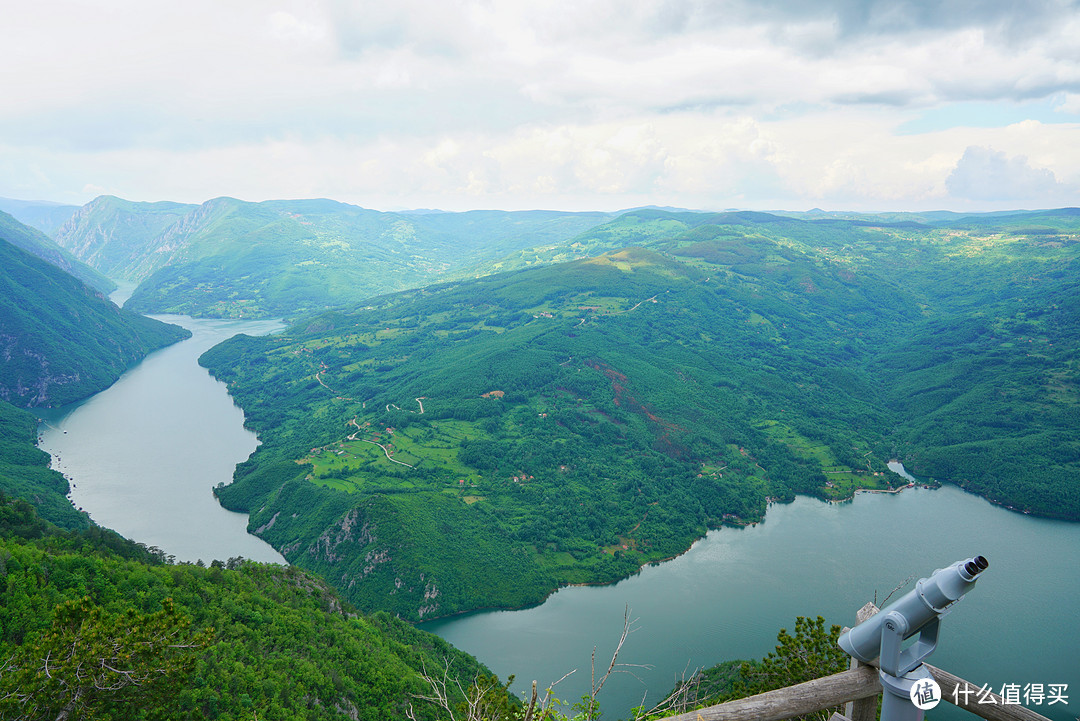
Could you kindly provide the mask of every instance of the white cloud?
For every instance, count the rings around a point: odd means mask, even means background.
[[[606,0],[523,3],[512,0],[403,0],[399,3],[347,0],[195,0],[174,6],[125,0],[89,4],[67,0],[42,0],[10,7],[0,28],[0,62],[19,71],[0,77],[1,192],[76,199],[91,185],[130,197],[199,200],[222,193],[252,198],[325,195],[363,204],[615,207],[650,202],[692,206],[908,206],[959,201],[944,182],[968,147],[991,148],[1052,172],[1067,187],[1080,182],[1076,123],[1032,124],[897,136],[894,128],[921,112],[966,99],[1009,104],[1027,98],[1053,99],[1062,121],[1080,112],[1080,13],[1074,0],[876,0],[805,3],[786,0]]]
[[[1053,172],[1045,168],[1032,167],[1025,156],[1008,157],[1005,153],[985,147],[972,146],[967,148],[955,167],[944,182],[950,194],[956,198],[980,201],[1005,201],[1029,200],[1040,201],[1043,206],[1051,205],[1068,192],[1067,188],[1057,180]]]
[[[1055,104],[1054,109],[1057,112],[1068,114],[1080,115],[1080,93],[1062,93]]]

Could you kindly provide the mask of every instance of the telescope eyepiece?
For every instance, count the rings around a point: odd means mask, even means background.
[[[986,558],[980,555],[975,557],[967,562],[964,567],[965,570],[969,576],[973,577],[977,575],[988,568],[988,562]]]

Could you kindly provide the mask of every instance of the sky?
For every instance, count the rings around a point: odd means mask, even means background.
[[[198,202],[224,195],[247,200],[324,197],[372,208],[614,210],[645,205],[706,209],[909,211],[940,209],[963,211],[1080,206],[1080,0],[482,0],[183,0],[37,0],[6,4],[0,34],[0,197],[82,204],[104,193],[132,200]]]

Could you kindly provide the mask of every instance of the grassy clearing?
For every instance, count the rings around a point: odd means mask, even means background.
[[[459,460],[458,455],[462,443],[467,440],[488,438],[486,434],[469,421],[441,420],[414,424],[402,430],[376,426],[369,421],[357,419],[358,426],[349,425],[350,436],[323,447],[315,448],[298,462],[313,467],[307,479],[319,485],[349,492],[428,489],[443,488],[471,503],[485,499],[469,491],[482,480],[481,473]]]
[[[775,420],[768,420],[757,426],[774,439],[783,443],[799,456],[806,459],[815,460],[824,470],[845,471],[851,471],[852,469],[839,463],[828,446],[822,443],[817,443],[806,438],[789,427]]]
[[[853,467],[840,463],[827,445],[811,441],[787,426],[777,421],[769,420],[758,426],[774,439],[783,443],[798,456],[818,463],[827,480],[824,486],[818,488],[823,497],[833,500],[848,498],[858,489],[882,489],[888,487],[884,475],[870,470],[870,452],[863,456],[868,461],[865,468]]]

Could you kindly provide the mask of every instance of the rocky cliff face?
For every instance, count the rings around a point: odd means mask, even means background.
[[[53,373],[50,369],[50,363],[45,354],[23,344],[22,339],[11,334],[0,334],[0,360],[4,363],[6,371],[18,367],[19,371],[10,374],[10,380],[0,385],[0,399],[17,406],[33,407],[48,406],[55,395],[63,395],[66,386],[77,386],[82,380],[78,371],[67,373]]]
[[[101,196],[75,212],[57,233],[56,242],[86,264],[111,277],[140,280],[168,261],[169,254],[162,252],[162,234],[199,206],[170,202],[148,203],[132,202],[109,196]]]

